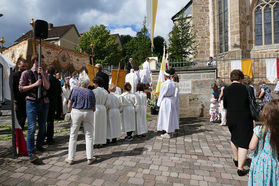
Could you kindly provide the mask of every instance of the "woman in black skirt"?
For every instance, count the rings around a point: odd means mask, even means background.
[[[227,124],[229,128],[231,135],[231,145],[234,159],[233,160],[235,164],[238,168],[237,172],[239,176],[243,176],[249,172],[243,169],[245,163],[250,141],[253,134],[253,120],[250,112],[249,103],[248,92],[246,86],[241,83],[244,77],[243,73],[239,70],[233,70],[230,75],[230,77],[232,84],[228,87],[224,89],[224,108],[227,109]]]

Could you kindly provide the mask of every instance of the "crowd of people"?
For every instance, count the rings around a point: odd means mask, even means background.
[[[78,133],[81,125],[83,125],[86,145],[87,164],[92,164],[96,159],[93,154],[93,149],[109,143],[116,143],[124,131],[126,135],[125,140],[130,141],[134,138],[133,134],[138,137],[145,137],[148,133],[146,116],[148,92],[152,83],[148,57],[142,65],[143,69],[139,70],[138,66],[132,64],[132,57],[127,64],[127,72],[123,90],[109,82],[109,76],[102,71],[102,66],[97,64],[98,71],[91,87],[90,80],[86,74],[74,72],[71,77],[65,77],[61,79],[60,74],[55,74],[55,69],[51,66],[44,72],[42,68],[38,66],[38,56],[32,56],[33,67],[28,70],[28,62],[22,58],[18,59],[16,71],[12,74],[16,116],[21,128],[25,128],[26,116],[28,119],[27,148],[30,161],[34,162],[39,159],[35,152],[47,150],[42,146],[46,143],[50,145],[54,144],[54,119],[69,116],[71,120],[68,154],[66,161],[70,164],[74,163]],[[255,89],[249,76],[244,76],[240,70],[233,70],[230,75],[231,84],[228,86],[218,77],[211,87],[210,122],[221,120],[221,125],[227,125],[231,134],[231,146],[233,154],[233,161],[237,169],[237,175],[242,176],[247,174],[249,170],[243,170],[249,149],[254,151],[249,177],[249,184],[259,184],[263,183],[278,184],[279,172],[278,154],[279,142],[278,134],[279,104],[273,101],[270,87],[264,82],[260,81],[259,94]],[[179,78],[174,69],[169,69],[164,72],[165,81],[161,87],[157,105],[160,109],[157,122],[157,131],[162,133],[161,138],[170,138],[179,127],[179,111],[180,103],[178,82]],[[257,126],[251,115],[249,95],[249,91],[253,92],[253,99],[258,98],[260,101],[262,126]],[[38,121],[38,134],[35,144],[35,129]],[[279,93],[277,85],[274,92]]]
[[[145,137],[147,133],[146,111],[147,107],[147,97],[151,84],[149,60],[148,57],[143,64],[143,69],[139,70],[138,66],[132,64],[132,57],[127,64],[127,73],[124,86],[123,91],[118,87],[109,82],[109,76],[102,71],[102,65],[97,64],[98,71],[93,81],[93,86],[90,86],[90,81],[87,75],[81,74],[74,72],[69,76],[61,77],[60,73],[56,73],[55,67],[50,66],[44,71],[38,64],[38,56],[32,56],[32,68],[28,69],[29,63],[24,59],[20,57],[17,62],[17,67],[11,76],[13,85],[14,103],[14,107],[17,119],[22,129],[26,128],[25,124],[26,118],[28,122],[27,131],[27,150],[31,162],[35,162],[39,159],[36,154],[36,151],[45,151],[44,144],[51,145],[55,143],[54,136],[54,120],[64,118],[71,121],[71,125],[69,143],[69,151],[67,161],[72,164],[74,159],[78,132],[81,124],[83,124],[86,144],[86,152],[89,165],[96,159],[93,156],[93,148],[102,146],[109,143],[116,143],[120,137],[123,130],[126,134],[125,140],[129,141],[133,140],[133,133],[138,137]],[[37,121],[38,123],[38,135],[35,143],[35,134]],[[41,61],[44,65],[44,55]],[[42,92],[39,95],[38,91]]]
[[[218,88],[216,84],[213,85],[212,98],[217,103],[216,98],[219,97],[219,102],[222,93],[223,101],[223,107],[226,111],[226,124],[228,127],[231,134],[231,147],[233,154],[233,161],[237,169],[237,173],[239,176],[243,176],[249,173],[249,181],[248,185],[279,185],[279,163],[278,158],[279,140],[278,136],[279,131],[279,127],[278,123],[279,119],[279,103],[274,101],[271,96],[271,90],[267,84],[261,81],[259,88],[260,90],[257,96],[257,92],[251,84],[251,79],[243,74],[243,72],[239,70],[233,70],[230,75],[231,84],[223,89],[219,95]],[[261,100],[259,107],[261,108],[260,117],[262,124],[257,126],[251,113],[251,99],[256,99],[256,96]],[[244,168],[245,163],[247,160],[247,154],[249,149],[253,152],[250,170]],[[216,115],[211,114],[211,117]],[[210,107],[210,112],[212,111]]]

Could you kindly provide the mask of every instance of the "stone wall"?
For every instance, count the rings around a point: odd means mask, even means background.
[[[198,70],[192,71],[194,70],[186,70],[176,71],[179,76],[180,96],[180,117],[209,117],[209,109],[211,94],[210,95],[211,85],[215,79],[215,69],[205,69]],[[158,76],[158,71],[152,73],[153,88],[157,88],[156,87]]]
[[[209,21],[209,0],[193,0],[192,17],[195,30],[197,34],[196,40],[197,48],[198,53],[197,54],[196,58],[199,59],[207,59],[210,55],[210,40]]]

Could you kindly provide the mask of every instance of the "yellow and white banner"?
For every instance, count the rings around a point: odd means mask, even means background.
[[[253,77],[252,68],[252,60],[250,59],[246,59],[248,60],[231,60],[231,71],[235,70],[237,69],[242,71],[244,75],[248,75],[251,79]]]
[[[158,4],[158,0],[146,0],[147,19],[148,30],[150,34],[152,46],[154,49],[154,42],[153,42],[155,27],[156,17]]]
[[[165,81],[164,77],[164,73],[166,69],[164,68],[166,68],[165,63],[165,46],[164,49],[163,54],[162,61],[159,74],[157,83],[156,88],[156,95],[159,96],[161,87],[163,82]]]

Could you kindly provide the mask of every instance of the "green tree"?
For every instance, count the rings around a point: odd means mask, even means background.
[[[115,65],[119,63],[121,56],[121,52],[118,48],[118,44],[115,41],[114,37],[110,36],[110,31],[106,29],[106,26],[102,25],[92,26],[88,32],[83,33],[82,37],[80,39],[80,43],[77,48],[78,51],[81,51],[87,54],[92,55],[92,51],[90,47],[91,44],[95,45],[94,46],[94,64],[99,63],[103,65],[110,65],[114,64]]]
[[[165,41],[163,37],[159,36],[155,36],[157,37],[154,37],[154,49],[153,51],[156,56],[157,56],[159,61],[161,61],[162,55],[163,55],[163,51],[164,41]]]
[[[195,42],[196,34],[195,34],[193,25],[191,25],[191,21],[181,16],[176,24],[174,24],[173,28],[169,35],[169,50],[170,56],[169,54],[170,59],[174,59],[178,60],[180,59],[189,60],[193,57],[195,56],[197,49],[196,51],[196,46]]]
[[[130,41],[123,45],[123,47],[125,51],[125,56],[122,56],[122,60],[123,59],[127,61],[131,56],[134,60],[133,64],[138,64],[138,65],[144,62],[146,57],[152,56],[151,55],[151,42],[149,37],[148,36],[148,31],[146,27],[146,21],[144,20],[143,24],[143,28],[137,33],[136,37],[132,38]]]

